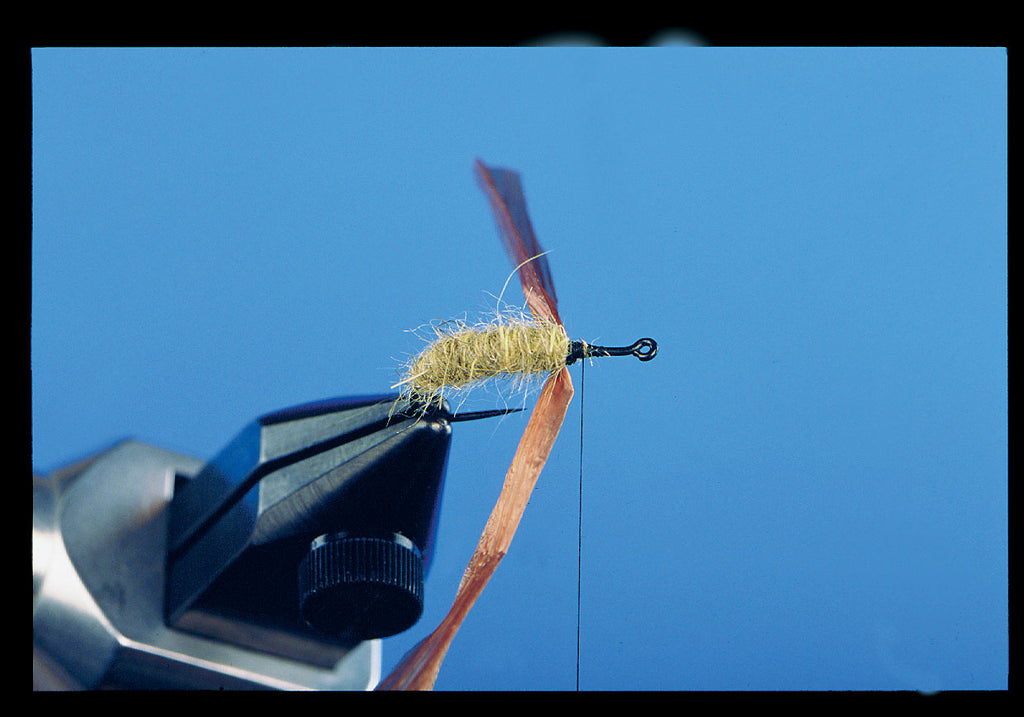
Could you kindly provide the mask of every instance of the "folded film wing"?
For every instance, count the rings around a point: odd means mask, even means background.
[[[377,688],[385,690],[432,690],[445,656],[459,628],[510,546],[530,496],[560,430],[574,390],[567,366],[580,358],[632,354],[645,361],[654,357],[658,347],[652,339],[642,339],[630,347],[620,348],[595,347],[580,340],[569,342],[566,338],[565,356],[552,365],[510,465],[500,494],[465,570],[451,608],[437,628],[407,653],[391,673]],[[526,301],[536,322],[554,325],[565,336],[548,261],[531,225],[519,174],[511,170],[488,166],[477,159],[475,166],[477,180],[490,203],[504,246],[519,275]]]

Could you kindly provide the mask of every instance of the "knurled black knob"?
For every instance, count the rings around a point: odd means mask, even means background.
[[[411,627],[422,615],[424,570],[420,552],[414,543],[403,535],[395,533],[380,537],[364,537],[341,533],[316,537],[299,567],[298,581],[301,617],[313,628],[327,635],[345,640],[358,641],[390,636]]]

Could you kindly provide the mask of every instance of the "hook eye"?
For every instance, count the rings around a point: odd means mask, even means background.
[[[632,355],[636,356],[640,361],[648,361],[654,358],[657,354],[658,348],[656,341],[650,338],[641,338],[630,347]]]

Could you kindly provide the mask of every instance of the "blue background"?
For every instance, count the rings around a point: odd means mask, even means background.
[[[437,682],[438,689],[574,689],[576,677],[580,393],[585,399],[580,688],[587,689],[987,689],[1007,687],[1007,57],[1004,49],[41,49],[33,51],[32,403],[34,468],[48,471],[128,436],[208,459],[254,416],[309,400],[389,390],[402,360],[421,346],[410,330],[430,321],[486,313],[511,270],[470,167],[474,157],[521,170],[535,227],[549,257],[569,335],[614,345],[651,335],[661,344],[657,360],[604,359],[572,372],[578,393],[510,551],[456,638]],[[384,642],[386,671],[442,618],[496,496],[528,415],[457,425],[424,618],[412,630]],[[493,408],[503,400],[486,390],[469,399],[466,408]]]

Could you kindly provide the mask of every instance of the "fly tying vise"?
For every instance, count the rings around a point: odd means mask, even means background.
[[[645,362],[654,358],[658,349],[656,341],[645,337],[626,347],[604,347],[569,339],[559,315],[555,290],[547,259],[532,229],[518,173],[510,170],[487,166],[477,160],[475,167],[477,179],[489,201],[505,248],[517,269],[531,317],[498,314],[497,320],[477,327],[456,321],[435,327],[436,339],[408,364],[401,382],[402,395],[423,406],[440,405],[447,392],[495,378],[525,379],[546,376],[546,380],[507,473],[503,487],[461,581],[451,609],[436,629],[408,652],[377,689],[431,689],[452,639],[509,547],[530,496],[559,431],[574,390],[567,366],[586,358],[632,355]]]

